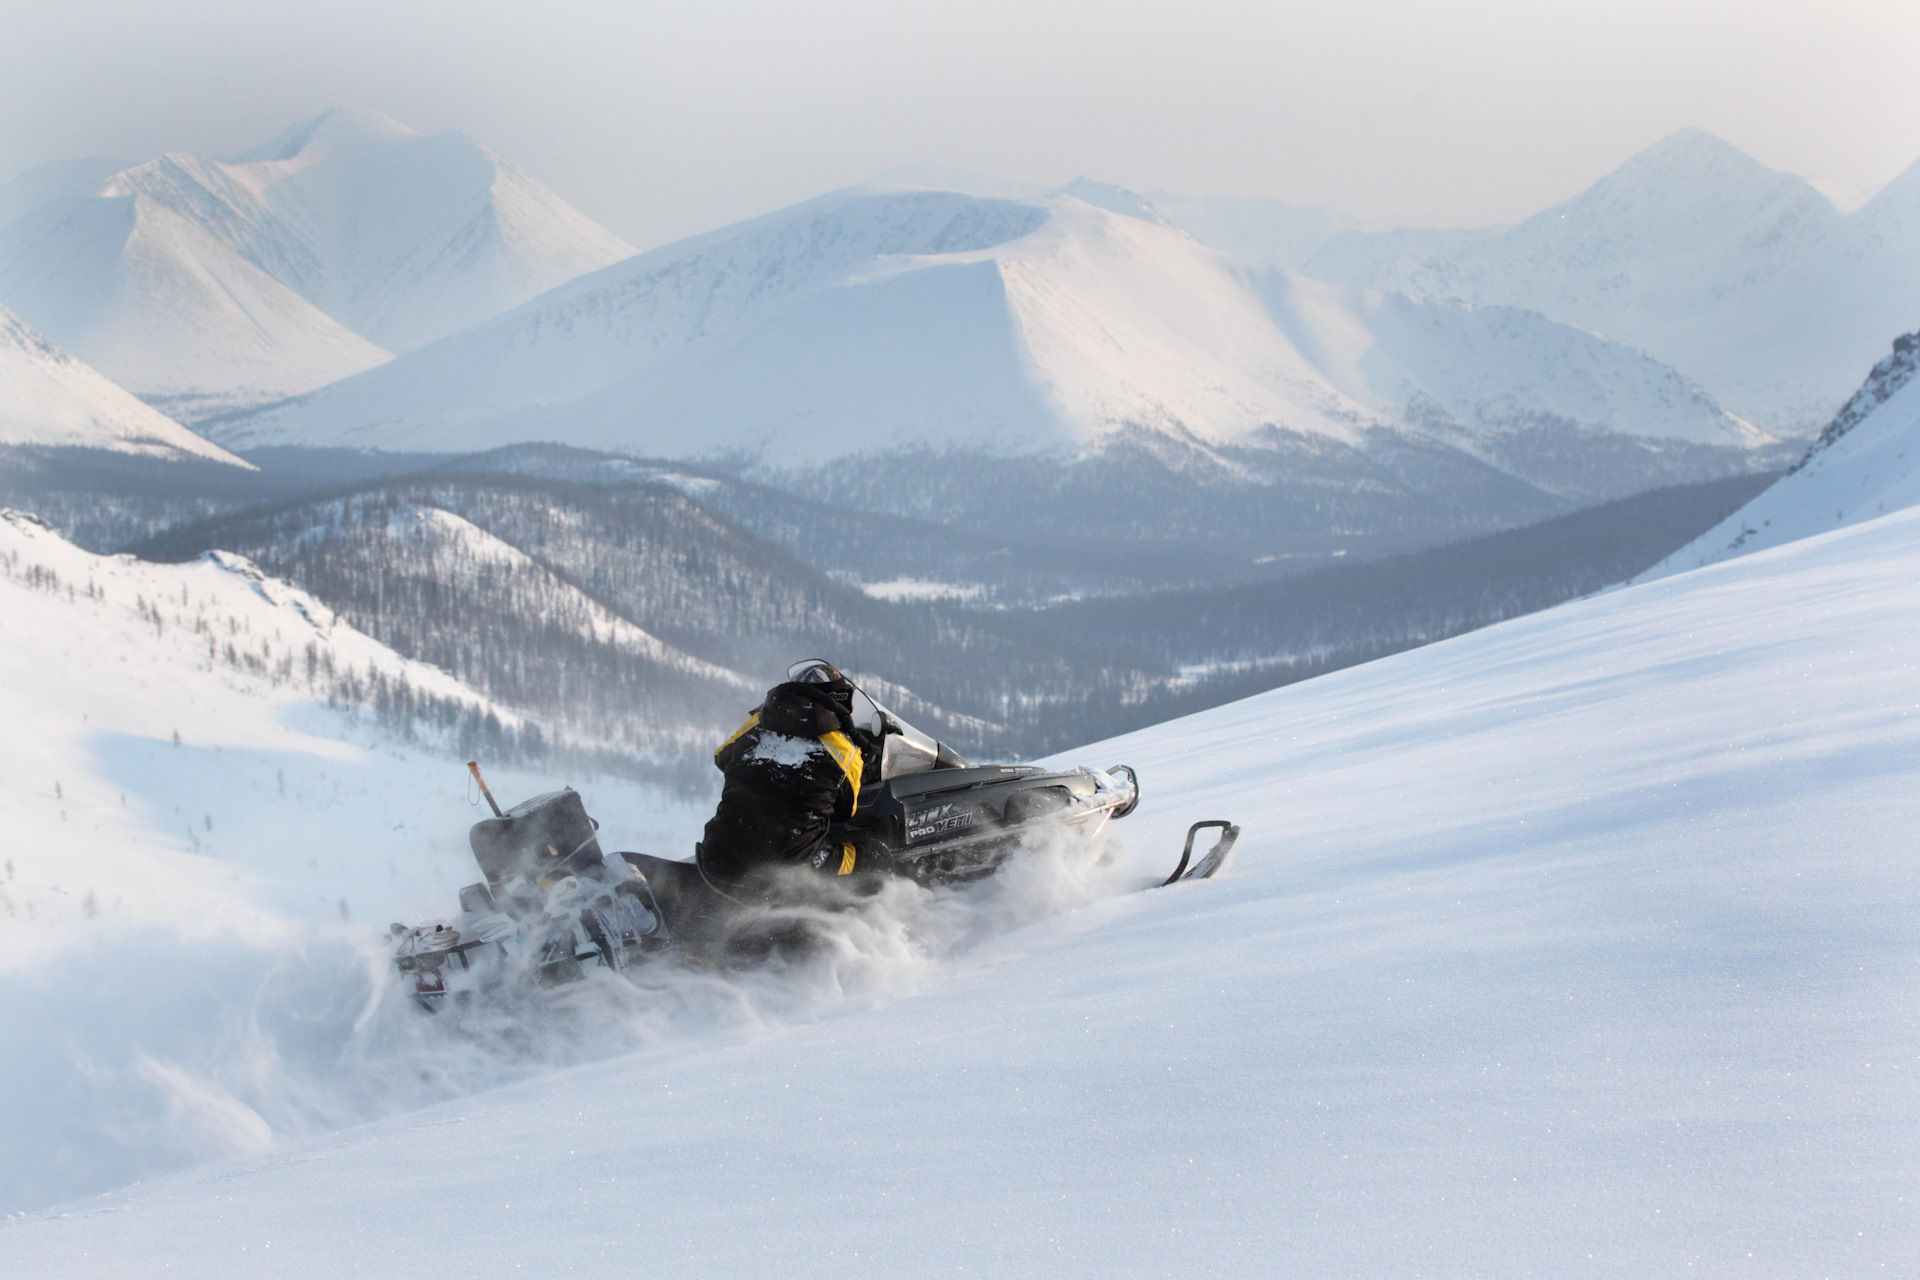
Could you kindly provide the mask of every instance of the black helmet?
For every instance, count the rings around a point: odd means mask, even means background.
[[[789,681],[816,686],[844,710],[851,711],[854,688],[853,683],[833,665],[821,659],[806,659],[791,665],[787,673]]]

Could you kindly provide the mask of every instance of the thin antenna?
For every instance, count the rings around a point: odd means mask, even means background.
[[[495,800],[482,775],[477,761],[468,761],[467,766],[471,775],[496,817],[504,817],[505,815]]]

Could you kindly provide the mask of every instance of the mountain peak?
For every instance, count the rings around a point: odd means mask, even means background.
[[[1096,181],[1082,175],[1059,189],[1060,193],[1113,213],[1161,225],[1171,225],[1161,212],[1147,199],[1132,191],[1114,184]]]
[[[231,164],[290,160],[310,152],[325,154],[363,144],[394,141],[418,136],[418,132],[378,111],[358,108],[335,108],[288,128],[264,145],[230,157]]]
[[[1744,192],[1778,194],[1791,189],[1794,196],[1813,196],[1825,201],[1806,180],[1774,170],[1732,144],[1702,129],[1688,126],[1643,149],[1593,185],[1579,198],[1622,191],[1690,198],[1700,192],[1719,200]]]

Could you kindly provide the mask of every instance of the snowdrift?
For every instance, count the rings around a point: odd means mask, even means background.
[[[1208,884],[1093,901],[834,1002],[776,1009],[749,1023],[302,1143],[257,1135],[255,1153],[7,1224],[0,1263],[21,1274],[329,1275],[368,1269],[595,1271],[640,1260],[674,1274],[894,1275],[957,1268],[1000,1274],[1457,1274],[1903,1271],[1920,1251],[1911,1191],[1920,1162],[1912,924],[1920,899],[1908,856],[1920,809],[1920,677],[1910,643],[1920,616],[1920,512],[1908,510],[1693,573],[1608,594],[1099,745],[1088,753],[1138,764],[1147,798],[1128,826],[1132,856],[1167,850],[1190,818],[1221,814],[1245,825],[1237,871]]]

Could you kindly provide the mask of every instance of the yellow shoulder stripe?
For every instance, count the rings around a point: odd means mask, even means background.
[[[861,786],[864,764],[860,750],[841,731],[831,731],[818,739],[840,767],[850,783],[853,791],[853,812],[857,811],[858,795]]]
[[[759,715],[757,711],[749,715],[746,721],[729,736],[715,751],[716,756],[728,746],[738,739],[759,723]]]

